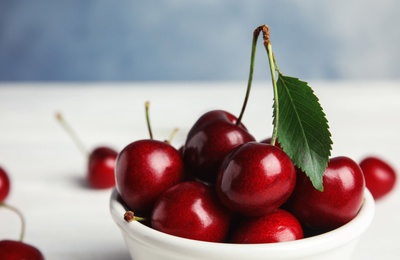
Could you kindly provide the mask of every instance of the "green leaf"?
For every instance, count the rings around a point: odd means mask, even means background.
[[[277,83],[277,102],[275,103],[274,117],[278,116],[277,122],[274,121],[277,126],[277,137],[283,149],[297,166],[309,177],[314,187],[319,191],[323,191],[323,175],[328,163],[332,146],[332,142],[327,119],[319,102],[312,89],[308,86],[307,82],[303,82],[296,78],[285,76],[279,73]]]

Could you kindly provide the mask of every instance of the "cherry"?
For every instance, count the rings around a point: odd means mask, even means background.
[[[357,163],[348,157],[341,156],[330,159],[323,177],[323,192],[316,190],[307,176],[302,171],[298,171],[296,187],[285,207],[296,216],[302,225],[315,230],[319,230],[328,231],[341,226],[353,219],[359,211],[363,202],[365,185],[364,177],[361,169]]]
[[[393,167],[383,160],[377,157],[366,157],[360,162],[360,166],[364,174],[365,182],[366,182],[366,186],[369,190],[373,196],[375,200],[379,199],[383,197],[387,194],[394,188],[397,178],[396,173]]]
[[[155,201],[163,192],[183,179],[183,161],[181,156],[177,150],[169,144],[162,141],[147,139],[133,142],[127,145],[118,155],[116,165],[116,183],[117,189],[122,198],[131,210],[136,212],[145,213],[150,211]]]
[[[10,191],[10,181],[8,176],[6,172],[3,168],[0,167],[0,203],[4,201],[5,201],[6,197],[7,198]]]
[[[0,243],[0,258],[4,260],[18,260],[22,259],[27,260],[42,260],[45,258],[44,257],[40,251],[35,247],[31,245],[19,241],[9,240],[1,240]]]
[[[270,137],[265,139],[264,139],[260,141],[261,143],[270,144],[271,144],[271,142],[272,138]],[[279,148],[282,149],[282,147],[281,147],[279,142],[277,140],[276,143],[274,145]]]
[[[184,176],[184,167],[181,154],[167,141],[159,141],[153,139],[148,112],[149,103],[146,101],[146,116],[150,139],[137,140],[127,145],[118,155],[115,168],[116,186],[119,193],[123,200],[131,210],[137,213],[144,214],[150,213],[154,203],[157,199],[164,191],[183,180]]]
[[[18,260],[22,259],[31,260],[43,260],[44,258],[43,254],[35,247],[31,245],[24,243],[23,241],[25,229],[25,221],[22,213],[16,208],[8,204],[0,203],[0,207],[6,208],[12,211],[18,215],[20,219],[21,223],[21,230],[20,237],[19,241],[13,240],[0,240],[0,259],[9,260]]]
[[[88,161],[88,182],[90,186],[97,189],[110,188],[115,186],[115,177],[114,175],[116,158],[118,154],[116,151],[108,147],[101,146],[96,148],[90,153]]]
[[[72,139],[77,146],[88,159],[87,164],[87,181],[89,186],[96,189],[102,189],[111,188],[115,186],[115,177],[114,175],[116,158],[118,154],[114,149],[104,146],[100,146],[95,148],[89,153],[85,147],[76,134],[60,113],[57,113],[56,116],[57,119]]]
[[[219,202],[212,187],[200,182],[194,181],[182,182],[172,187],[163,193],[155,205],[151,217],[151,224],[153,228],[162,232],[180,237],[211,242],[223,242],[228,232],[230,223],[230,214]]]
[[[247,216],[261,216],[273,212],[285,202],[291,194],[296,184],[296,173],[295,168],[290,158],[280,149],[274,146],[257,142],[248,142],[237,147],[230,152],[222,163],[218,175],[215,187],[219,198],[224,205],[232,211]]]
[[[191,173],[198,179],[212,183],[215,181],[219,165],[223,158],[231,149],[240,144],[255,140],[254,138],[241,123],[238,122],[236,117],[228,112],[221,110],[214,110],[203,114],[191,128],[187,136],[184,151],[184,157],[185,165],[190,173]]]
[[[277,209],[277,210],[269,214],[264,215],[260,217],[248,218],[243,218],[239,220],[239,222],[233,229],[230,241],[233,243],[270,243],[290,241],[301,239],[304,237],[302,227],[298,220],[290,213],[282,209]]]

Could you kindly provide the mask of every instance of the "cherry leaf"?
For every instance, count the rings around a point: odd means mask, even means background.
[[[328,122],[317,97],[307,83],[296,78],[285,76],[278,72],[277,89],[278,95],[275,104],[274,117],[278,116],[277,126],[277,137],[281,146],[297,167],[301,169],[310,179],[314,187],[319,191],[323,191],[323,175],[328,163],[331,152],[332,142]]]

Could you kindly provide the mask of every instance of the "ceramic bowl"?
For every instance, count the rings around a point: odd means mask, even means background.
[[[315,260],[319,259],[324,260],[343,260],[350,259],[358,241],[372,221],[374,213],[374,202],[373,198],[368,190],[365,191],[364,201],[361,209],[357,216],[350,222],[332,231],[319,235],[295,241],[266,244],[234,244],[205,242],[182,238],[160,232],[146,226],[137,221],[129,222],[124,221],[123,216],[126,210],[118,199],[118,192],[114,190],[110,199],[110,208],[112,217],[121,231],[132,259],[137,260],[219,260],[256,260],[260,259],[267,260]]]

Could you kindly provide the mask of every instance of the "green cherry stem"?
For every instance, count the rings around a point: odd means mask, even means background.
[[[125,212],[123,217],[125,221],[129,223],[133,221],[136,221],[143,222],[148,220],[144,217],[136,216],[134,212],[132,211],[127,211]]]
[[[275,145],[276,144],[279,118],[279,106],[278,91],[276,77],[276,72],[280,73],[279,72],[274,55],[272,49],[272,45],[270,41],[269,27],[266,25],[260,26],[262,29],[263,37],[264,41],[264,45],[267,52],[270,70],[271,77],[273,86],[274,98],[274,125],[273,132],[271,140],[271,145]]]
[[[150,103],[151,102],[147,101],[145,103],[145,111],[147,126],[149,134],[151,140],[153,140],[153,135],[151,126],[150,122],[149,111]]]
[[[21,211],[15,207],[4,203],[2,202],[0,202],[0,207],[3,207],[8,209],[12,211],[18,215],[20,219],[21,225],[21,229],[19,241],[22,242],[24,238],[25,230],[25,220],[23,215]]]
[[[248,81],[245,98],[242,107],[240,114],[236,122],[236,125],[239,126],[242,120],[247,104],[250,95],[253,77],[256,49],[257,42],[259,35],[260,31],[260,28],[257,28],[254,32],[253,34],[252,45],[251,53],[250,66]]]

